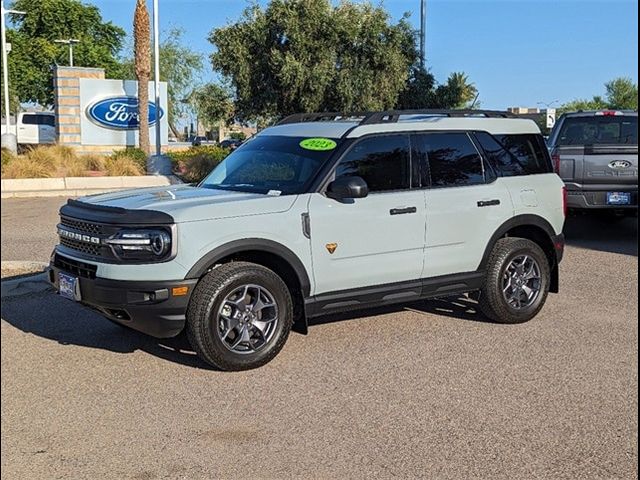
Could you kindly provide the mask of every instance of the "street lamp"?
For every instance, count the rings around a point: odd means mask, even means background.
[[[547,107],[548,108],[552,106],[554,104],[559,102],[559,100],[557,99],[550,102],[545,102],[541,101],[537,102],[537,105],[543,105]]]
[[[58,39],[53,41],[56,43],[69,45],[69,66],[73,67],[73,44],[77,44],[81,41],[77,39],[73,39],[69,38],[70,39]]]
[[[25,15],[27,12],[12,10],[6,10],[4,6],[4,0],[2,0],[0,5],[1,21],[1,41],[3,72],[4,93],[6,125],[6,135],[12,135],[10,132],[10,113],[8,67],[8,46],[6,40],[6,25],[5,14]],[[16,139],[12,139],[17,141],[17,121],[16,124]],[[7,139],[7,143],[12,140]],[[16,144],[16,150],[17,148],[17,142]]]
[[[426,0],[421,0],[420,15],[420,65],[422,69],[426,69],[426,15],[427,11]]]

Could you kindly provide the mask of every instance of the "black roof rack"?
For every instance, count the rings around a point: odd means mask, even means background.
[[[517,118],[517,116],[509,112],[504,111],[461,109],[417,109],[415,110],[393,110],[374,112],[325,112],[303,113],[289,115],[276,124],[279,125],[305,122],[328,121],[357,121],[359,125],[375,124],[380,123],[394,123],[398,122],[401,116],[414,115],[455,117],[471,117],[480,116],[488,118]]]

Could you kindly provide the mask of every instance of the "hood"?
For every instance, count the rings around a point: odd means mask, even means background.
[[[92,205],[123,208],[129,210],[150,210],[159,211],[171,215],[176,222],[194,221],[218,218],[262,214],[276,213],[289,210],[297,197],[293,195],[279,197],[261,194],[230,191],[195,187],[186,185],[177,186],[157,187],[128,190],[82,197],[79,201]]]

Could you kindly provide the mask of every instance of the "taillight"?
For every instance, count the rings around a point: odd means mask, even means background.
[[[624,113],[620,111],[604,110],[606,111],[600,111],[595,113],[595,115],[600,116],[620,116],[624,115]]]
[[[562,202],[563,212],[566,219],[568,212],[568,195],[566,186],[562,186]]]
[[[555,173],[559,174],[560,172],[560,156],[558,153],[554,153],[551,157],[552,158],[553,166]]]

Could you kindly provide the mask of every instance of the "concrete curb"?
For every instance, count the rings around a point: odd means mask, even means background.
[[[173,175],[169,176],[155,175],[151,176],[83,177],[20,179],[1,179],[1,198],[21,198],[63,196],[76,197],[91,194],[122,190],[132,188],[157,187],[182,183],[182,181]]]

